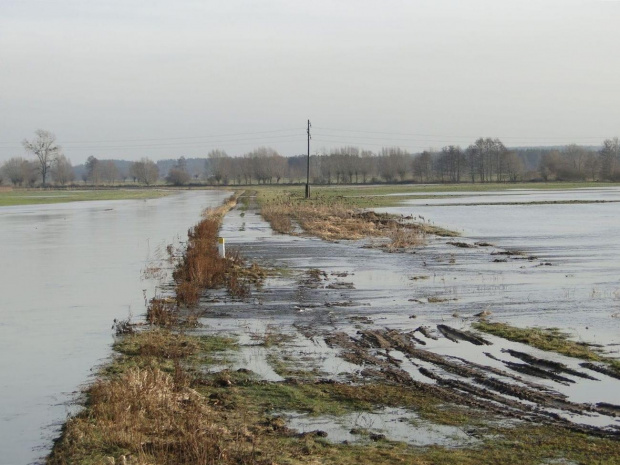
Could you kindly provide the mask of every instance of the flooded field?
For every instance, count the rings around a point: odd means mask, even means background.
[[[0,208],[0,261],[1,302],[0,309],[0,420],[0,463],[4,465],[33,463],[47,452],[71,408],[71,402],[80,386],[89,380],[93,369],[109,355],[113,332],[111,328],[114,319],[125,319],[131,313],[139,320],[145,309],[145,297],[153,297],[156,281],[145,278],[144,271],[164,258],[166,245],[186,240],[187,229],[198,221],[204,208],[218,204],[230,193],[201,191],[181,193],[153,200],[105,201]]]
[[[582,431],[618,434],[618,379],[583,365],[580,360],[472,331],[472,325],[481,320],[480,312],[491,322],[505,322],[518,327],[554,327],[566,332],[576,341],[595,345],[609,357],[618,357],[620,326],[620,227],[619,210],[620,190],[611,189],[552,192],[463,193],[456,198],[405,200],[402,206],[384,210],[460,231],[461,238],[429,237],[427,245],[402,253],[388,253],[373,247],[372,241],[325,242],[314,238],[274,234],[256,211],[233,211],[227,216],[222,234],[248,258],[281,271],[246,301],[232,301],[221,295],[218,300],[203,303],[212,311],[203,320],[205,333],[237,335],[242,348],[229,367],[251,370],[269,382],[308,377],[357,383],[380,375],[402,386],[434,386],[437,390],[448,389],[457,402],[520,420],[544,421]],[[302,431],[322,430],[336,441],[365,441],[369,435],[351,437],[357,421],[366,421],[371,435],[395,435],[393,439],[441,445],[466,445],[473,440],[461,431],[420,423],[398,409],[372,412],[363,417],[309,417],[298,412],[281,411],[290,426]],[[281,344],[271,348],[259,341],[273,338],[272,333],[285,335]],[[418,425],[418,437],[410,431],[411,425]],[[394,422],[404,423],[400,428],[389,426]],[[587,203],[603,200],[610,203]]]
[[[470,302],[478,305],[491,306],[494,312],[518,325],[545,325],[566,328],[588,342],[619,343],[620,318],[611,318],[620,312],[620,206],[620,190],[616,188],[601,188],[546,192],[517,190],[499,193],[463,194],[446,202],[441,199],[407,200],[404,206],[384,210],[397,214],[421,216],[439,225],[459,231],[468,243],[486,242],[496,246],[472,249],[453,247],[449,251],[455,262],[447,266],[433,256],[433,249],[426,257],[426,267],[453,285],[446,288],[446,292],[458,292],[461,306]],[[508,258],[481,253],[485,249],[491,254],[500,249],[524,252],[524,256]],[[583,203],[539,204],[546,201],[565,202],[588,202],[605,201],[611,203]],[[464,272],[467,277],[467,284],[459,284]],[[518,260],[533,255],[537,260]],[[506,205],[492,205],[498,201]]]

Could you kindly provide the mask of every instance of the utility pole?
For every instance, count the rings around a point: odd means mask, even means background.
[[[311,125],[310,120],[308,120],[307,127],[307,180],[305,192],[305,198],[308,199],[310,198],[310,185],[309,181],[310,167],[310,143],[311,135],[310,131]]]

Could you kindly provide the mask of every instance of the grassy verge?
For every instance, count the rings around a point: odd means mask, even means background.
[[[503,323],[495,322],[479,321],[472,326],[476,329],[509,340],[526,344],[537,348],[543,350],[555,352],[568,356],[585,360],[601,362],[608,364],[611,369],[620,375],[620,360],[610,358],[603,355],[598,351],[586,344],[572,341],[569,334],[563,332],[556,328],[519,328]]]
[[[7,206],[61,203],[83,201],[106,200],[120,200],[143,199],[157,198],[169,195],[176,191],[168,189],[116,189],[94,190],[20,190],[0,191],[0,206]]]

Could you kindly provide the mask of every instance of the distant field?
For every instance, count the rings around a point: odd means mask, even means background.
[[[440,192],[452,192],[456,194],[463,192],[475,192],[504,191],[514,189],[525,190],[558,190],[582,188],[593,188],[620,187],[619,183],[579,182],[556,182],[542,183],[482,183],[471,184],[467,183],[459,184],[401,184],[379,185],[335,185],[311,186],[311,199],[330,203],[336,199],[351,206],[362,208],[371,208],[395,206],[403,200],[414,197],[417,199],[436,198],[436,194]],[[286,192],[297,200],[304,197],[304,186],[261,186],[258,190],[262,199],[274,199]]]
[[[40,190],[36,189],[30,190],[14,189],[16,190],[0,190],[0,206],[7,206],[60,203],[81,201],[138,199],[157,198],[171,194],[174,190],[146,189],[82,190]]]

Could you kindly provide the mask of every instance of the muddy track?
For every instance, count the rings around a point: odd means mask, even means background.
[[[454,342],[465,341],[469,342],[475,345],[491,345],[492,343],[485,339],[471,332],[467,331],[458,330],[449,326],[440,323],[437,327],[440,332],[448,339]]]
[[[588,362],[580,363],[580,367],[581,366],[616,379],[620,379],[620,374],[606,367],[601,365]]]
[[[597,379],[583,372],[572,369],[561,363],[544,359],[541,359],[525,353],[509,349],[502,349],[502,352],[510,355],[538,368],[547,369],[557,373],[564,373],[579,377],[584,379],[588,379],[597,381]]]
[[[550,423],[577,431],[604,436],[620,437],[620,430],[577,424],[564,418],[559,413],[583,415],[600,414],[616,417],[620,415],[620,407],[610,404],[584,404],[567,401],[566,396],[522,379],[510,372],[471,363],[463,359],[451,358],[416,347],[410,335],[399,330],[377,329],[365,329],[357,332],[356,338],[342,332],[333,333],[324,337],[330,347],[340,347],[342,359],[364,367],[361,374],[366,377],[379,378],[397,384],[414,386],[418,389],[433,389],[433,393],[458,404],[479,408],[506,416],[523,420]],[[434,381],[435,385],[427,384],[414,380],[409,372],[401,368],[402,361],[390,355],[389,351],[400,351],[415,365],[417,360],[431,364],[436,370],[417,365],[420,374]],[[574,381],[534,365],[503,362],[511,369],[521,369],[528,374],[536,373],[542,377],[564,382]],[[547,362],[549,368],[554,362]],[[540,360],[533,357],[532,361]]]

